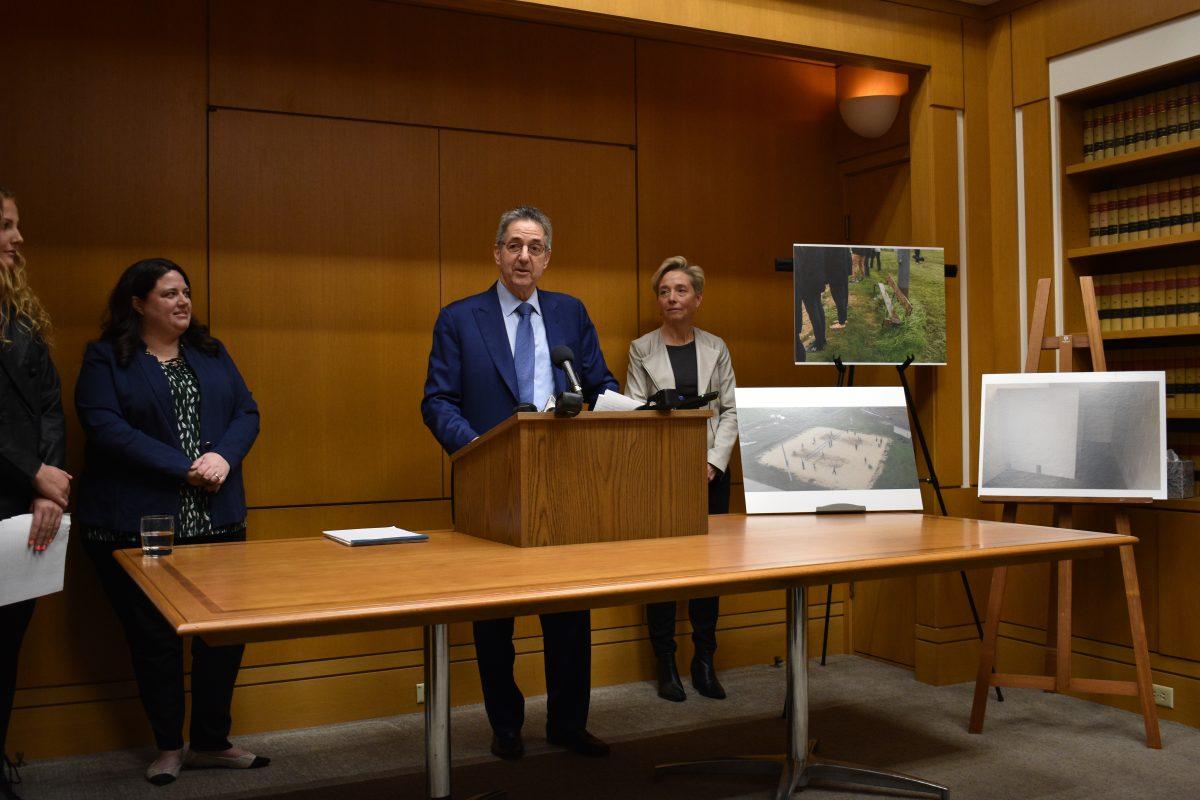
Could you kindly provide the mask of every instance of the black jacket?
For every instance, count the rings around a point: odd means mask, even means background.
[[[2,337],[10,342],[0,345],[0,519],[27,513],[34,496],[33,479],[42,464],[66,468],[66,438],[59,377],[45,342],[19,325],[10,322]]]

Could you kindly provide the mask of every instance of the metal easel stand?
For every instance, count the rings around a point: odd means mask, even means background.
[[[821,666],[825,666],[830,623],[830,618],[833,588],[833,584],[828,584],[827,590],[820,662]],[[835,356],[834,363],[838,373],[836,387],[852,386],[854,378],[854,365],[848,366],[844,364],[839,356]]]
[[[947,510],[932,459],[914,403],[906,376],[906,371],[915,358],[910,354],[903,363],[897,365],[899,381],[902,388],[912,424],[917,436],[929,477],[923,480],[933,487],[941,516],[948,516]],[[978,612],[966,571],[960,569],[960,577],[979,639],[983,642],[984,630]],[[823,667],[826,663],[826,659],[833,587],[831,583],[827,588],[821,656],[820,662]],[[837,387],[853,385],[854,367],[844,365],[839,357],[835,357],[834,363],[838,371]],[[1004,698],[999,686],[996,690],[997,700],[1002,702]]]
[[[926,480],[934,489],[941,515],[948,516],[947,510],[932,459],[914,403],[906,376],[906,369],[912,364],[914,357],[910,354],[903,363],[897,366],[899,380],[903,390],[911,421],[917,435],[929,476]],[[980,619],[966,571],[960,569],[960,577],[979,640],[984,641],[984,629]],[[996,696],[998,701],[1002,703],[1004,699],[1001,689],[996,686]]]

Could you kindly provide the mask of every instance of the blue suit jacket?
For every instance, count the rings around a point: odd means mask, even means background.
[[[154,356],[139,351],[124,368],[118,364],[113,347],[107,340],[89,343],[75,390],[76,411],[86,436],[85,469],[80,482],[75,520],[91,526],[118,531],[138,531],[142,514],[179,514],[180,492],[193,459],[184,453],[180,442],[169,384]],[[241,466],[259,431],[259,412],[251,394],[224,346],[212,357],[189,347],[180,350],[198,380],[200,392],[200,434],[203,450],[218,453],[231,465],[224,485],[212,497],[210,511],[212,526],[219,527],[243,520],[247,514]]]
[[[423,420],[446,451],[452,453],[512,415],[519,400],[516,372],[495,284],[484,292],[457,301],[442,309],[435,325],[422,406]],[[581,301],[569,295],[539,290],[538,294],[549,348],[567,344],[575,354],[575,366],[587,401],[591,406],[604,389],[618,390],[618,385],[606,366],[594,327]],[[562,370],[553,368],[556,393],[566,390],[566,379]]]

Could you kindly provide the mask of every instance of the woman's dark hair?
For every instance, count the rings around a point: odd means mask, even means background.
[[[139,261],[129,266],[120,277],[110,295],[107,310],[101,328],[101,339],[112,343],[118,363],[125,367],[134,355],[145,348],[141,335],[141,316],[133,309],[132,299],[136,297],[144,300],[154,288],[161,277],[172,271],[178,272],[190,290],[190,281],[185,271],[175,263],[165,258],[153,258]],[[209,355],[215,355],[219,348],[217,341],[211,337],[206,326],[198,322],[193,314],[188,329],[181,335],[181,343]]]

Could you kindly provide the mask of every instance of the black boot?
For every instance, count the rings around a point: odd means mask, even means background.
[[[696,652],[691,664],[691,675],[694,688],[703,696],[718,700],[726,698],[726,692],[717,677],[713,664],[711,653]]]
[[[16,765],[8,758],[6,754],[0,753],[0,797],[4,800],[22,800],[13,788],[13,784],[22,782]]]
[[[682,702],[687,698],[676,666],[674,654],[658,656],[658,696],[671,702]]]

